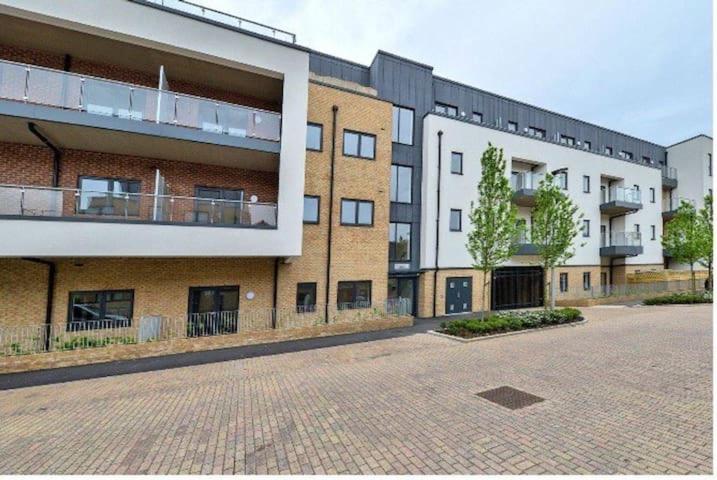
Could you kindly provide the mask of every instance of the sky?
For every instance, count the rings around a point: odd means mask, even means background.
[[[700,133],[712,135],[712,0],[286,0],[193,0],[200,4],[296,33],[299,45],[367,65],[379,49],[434,66],[434,74],[667,146]]]

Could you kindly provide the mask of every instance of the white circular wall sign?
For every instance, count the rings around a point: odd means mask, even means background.
[[[255,293],[252,291],[248,291],[246,294],[246,298],[249,300],[253,300],[255,297]]]

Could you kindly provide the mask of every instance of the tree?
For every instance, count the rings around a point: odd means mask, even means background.
[[[713,279],[713,196],[708,194],[704,199],[704,207],[698,213],[700,225],[702,253],[699,262],[708,269],[707,289],[712,291]]]
[[[695,207],[692,203],[682,200],[674,217],[666,224],[662,239],[662,247],[670,253],[675,262],[689,264],[690,270],[692,291],[696,293],[696,285],[694,265],[703,258],[705,249],[705,241],[704,228]]]
[[[517,220],[517,208],[512,202],[512,191],[507,174],[506,164],[502,149],[498,149],[489,143],[481,158],[481,178],[477,187],[478,198],[477,203],[471,202],[469,217],[472,226],[466,247],[473,260],[473,268],[483,272],[482,298],[484,308],[480,314],[483,320],[486,302],[486,290],[493,270],[507,260],[517,252],[517,239],[522,229]]]
[[[544,286],[545,308],[548,309],[548,297],[550,300],[550,310],[555,308],[555,268],[562,265],[575,254],[573,242],[575,238],[582,229],[581,225],[583,214],[577,215],[578,208],[556,183],[552,175],[548,174],[540,183],[536,195],[536,201],[533,213],[531,231],[531,242],[535,245],[543,267],[545,271],[550,271],[550,282]]]

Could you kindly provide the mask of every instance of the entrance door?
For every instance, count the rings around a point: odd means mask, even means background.
[[[539,267],[505,267],[493,271],[491,290],[492,294],[492,310],[538,307],[543,305],[543,292],[544,284],[543,269]]]
[[[388,278],[388,290],[389,310],[395,312],[397,308],[396,302],[400,299],[405,299],[409,315],[414,315],[415,307],[415,292],[416,278],[392,277]]]
[[[202,336],[234,333],[238,332],[239,310],[239,286],[223,286],[221,287],[200,287],[190,288],[189,297],[189,311],[187,332],[188,336]]]
[[[445,314],[451,314],[468,312],[472,311],[472,277],[450,277],[446,279],[446,299]]]

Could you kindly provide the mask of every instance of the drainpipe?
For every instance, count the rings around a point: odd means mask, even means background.
[[[22,258],[24,260],[35,263],[46,265],[48,268],[47,291],[46,298],[45,330],[44,347],[45,351],[49,351],[50,347],[52,318],[52,309],[53,305],[56,275],[56,266],[54,262],[46,260],[31,258]]]
[[[272,318],[272,329],[276,329],[278,312],[277,309],[278,287],[279,263],[279,259],[280,258],[276,257],[274,262],[273,289],[273,296],[272,303],[273,301]]]
[[[28,130],[49,148],[53,151],[53,166],[52,187],[59,187],[60,163],[62,155],[62,151],[56,146],[45,136],[40,132],[36,124],[32,122],[28,122]]]
[[[441,177],[442,151],[442,141],[443,131],[437,131],[438,141],[438,163],[437,186],[437,196],[436,219],[435,255],[434,281],[433,300],[433,317],[436,317],[437,309],[437,276],[439,265],[439,249],[440,229]]]
[[[330,179],[330,186],[328,204],[329,208],[328,213],[327,256],[325,292],[325,323],[329,323],[330,284],[331,276],[332,246],[332,226],[333,218],[334,186],[335,163],[336,153],[336,140],[337,118],[339,107],[335,104],[332,108],[332,125]]]

